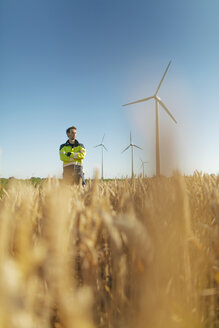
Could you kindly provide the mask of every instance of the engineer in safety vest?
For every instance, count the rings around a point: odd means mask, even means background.
[[[77,128],[73,126],[67,129],[66,132],[68,139],[64,145],[63,143],[60,147],[59,154],[60,152],[60,158],[63,163],[63,178],[66,183],[70,183],[70,184],[74,183],[79,184],[81,181],[83,186],[85,185],[85,182],[83,170],[83,160],[86,154],[86,151],[84,145],[80,143],[76,139]]]

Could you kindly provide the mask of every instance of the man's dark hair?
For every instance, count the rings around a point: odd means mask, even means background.
[[[71,129],[73,129],[77,130],[78,129],[74,126],[69,127],[66,131],[66,135],[67,134],[69,133]]]

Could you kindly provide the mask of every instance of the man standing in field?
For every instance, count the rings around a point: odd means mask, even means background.
[[[68,139],[65,144],[61,144],[59,152],[61,161],[63,161],[63,178],[65,182],[71,184],[75,183],[78,184],[82,182],[83,187],[85,184],[85,182],[83,170],[83,160],[86,154],[86,151],[84,145],[79,143],[76,139],[77,128],[73,126],[67,129],[66,132]]]

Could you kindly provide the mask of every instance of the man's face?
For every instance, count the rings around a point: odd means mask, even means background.
[[[68,138],[71,140],[75,140],[77,131],[76,129],[71,129],[69,133],[68,134]]]

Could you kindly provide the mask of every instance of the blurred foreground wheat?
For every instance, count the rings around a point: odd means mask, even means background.
[[[6,190],[2,188],[0,203],[0,328],[25,328],[74,327],[78,328],[101,327],[182,328],[215,327],[219,326],[219,225],[219,177],[206,175],[196,172],[192,177],[183,177],[178,174],[169,179],[165,177],[105,182],[89,181],[84,189],[74,186],[65,186],[55,179],[46,180],[40,185],[34,186],[28,181],[11,181]]]

